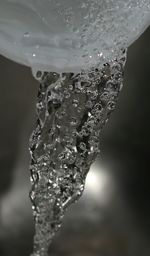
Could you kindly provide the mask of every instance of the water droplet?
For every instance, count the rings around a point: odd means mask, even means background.
[[[43,109],[43,107],[44,107],[42,102],[40,102],[36,104],[36,108],[39,110]]]
[[[64,90],[64,96],[66,99],[70,98],[71,95],[70,94],[67,90]]]
[[[85,149],[86,151],[86,144],[82,142],[81,142],[79,146],[80,146],[80,149],[84,151]]]
[[[71,125],[73,126],[77,125],[77,119],[72,117],[71,120]]]
[[[77,99],[73,99],[72,103],[75,108],[78,107],[79,102],[78,101]]]
[[[41,78],[42,80],[43,72],[41,71],[37,71],[36,75],[36,79],[40,80]]]
[[[115,108],[115,102],[111,101],[109,102],[108,102],[107,106],[110,111],[114,110]]]
[[[71,83],[68,87],[68,88],[71,92],[73,89],[73,85]]]

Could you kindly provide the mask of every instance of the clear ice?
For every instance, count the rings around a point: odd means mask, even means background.
[[[99,146],[100,134],[112,111],[114,110],[119,93],[122,87],[125,59],[126,61],[126,51],[123,51],[120,57],[104,65],[103,68],[96,67],[78,74],[70,73],[64,73],[60,74],[52,72],[37,72],[37,78],[40,82],[37,105],[36,104],[37,116],[36,125],[30,140],[31,163],[30,167],[32,188],[30,195],[31,198],[35,222],[35,226],[34,249],[33,256],[44,256],[48,255],[48,249],[56,232],[61,226],[62,220],[66,210],[70,205],[78,200],[82,194],[84,189],[86,176],[99,151]]]

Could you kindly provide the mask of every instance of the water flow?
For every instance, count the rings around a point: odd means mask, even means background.
[[[102,69],[94,68],[87,72],[84,71],[79,74],[68,73],[56,74],[58,73],[37,72],[37,77],[40,81],[40,85],[38,95],[38,101],[36,106],[37,112],[37,117],[36,126],[30,140],[31,164],[31,177],[32,189],[30,195],[33,206],[33,212],[35,220],[34,256],[44,256],[48,255],[48,248],[57,230],[60,228],[65,211],[70,204],[78,200],[82,194],[84,188],[86,176],[89,170],[91,165],[99,152],[99,142],[100,134],[104,125],[107,121],[116,104],[118,94],[122,87],[124,66],[126,57],[125,50],[120,57],[120,58],[104,65]]]

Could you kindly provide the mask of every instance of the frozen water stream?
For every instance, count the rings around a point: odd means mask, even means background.
[[[84,188],[86,176],[89,170],[91,165],[99,152],[99,139],[101,131],[115,107],[119,91],[121,90],[123,79],[123,71],[126,58],[126,51],[124,51],[119,59],[104,65],[102,69],[94,68],[87,72],[83,71],[79,74],[67,73],[57,74],[59,73],[37,72],[37,77],[40,81],[40,85],[38,95],[38,101],[36,106],[37,112],[37,120],[35,129],[30,139],[31,165],[31,174],[32,190],[30,194],[32,202],[35,221],[34,256],[47,256],[49,246],[57,230],[60,228],[65,211],[70,204],[78,200],[82,194]]]
[[[99,152],[99,139],[100,133],[110,114],[114,110],[118,94],[122,86],[123,76],[123,69],[126,57],[126,52],[121,50],[126,48],[139,37],[149,24],[150,0],[107,0],[103,1],[97,0],[35,0],[0,0],[0,50],[2,54],[13,60],[31,67],[33,71],[37,70],[52,71],[48,72],[38,71],[36,77],[40,82],[37,106],[37,120],[35,129],[30,140],[31,164],[31,174],[32,190],[30,194],[32,202],[35,221],[34,256],[46,256],[53,237],[60,226],[67,207],[81,196],[84,189],[86,176],[92,163]]]

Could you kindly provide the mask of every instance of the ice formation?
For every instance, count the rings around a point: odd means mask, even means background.
[[[101,131],[115,107],[118,94],[122,86],[123,78],[123,68],[125,63],[126,55],[125,50],[117,61],[115,60],[108,64],[105,64],[102,69],[96,67],[87,72],[84,71],[77,75],[70,73],[62,73],[61,75],[57,73],[38,72],[37,76],[41,81],[38,97],[37,110],[37,120],[35,129],[30,140],[30,150],[32,159],[30,168],[31,172],[32,191],[30,195],[32,200],[35,223],[34,256],[46,256],[53,237],[61,225],[62,219],[66,210],[69,205],[77,200],[82,194],[85,183],[85,179],[91,165],[99,152],[99,139]]]
[[[37,123],[30,140],[31,164],[31,177],[32,189],[30,194],[35,221],[35,231],[33,256],[48,256],[48,249],[54,235],[61,225],[66,208],[81,196],[84,188],[86,175],[92,163],[99,152],[99,137],[102,129],[115,107],[119,91],[122,87],[123,71],[127,52],[122,50],[126,48],[144,31],[149,24],[150,18],[150,0],[44,0],[0,0],[0,53],[11,59],[31,67],[40,83],[37,106]]]
[[[143,31],[149,25],[150,19],[150,0],[62,0],[0,0],[0,53],[16,61],[32,67],[35,69],[54,72],[80,72],[81,69],[91,67],[98,63],[102,66],[105,63],[119,55],[120,50],[129,46]]]

